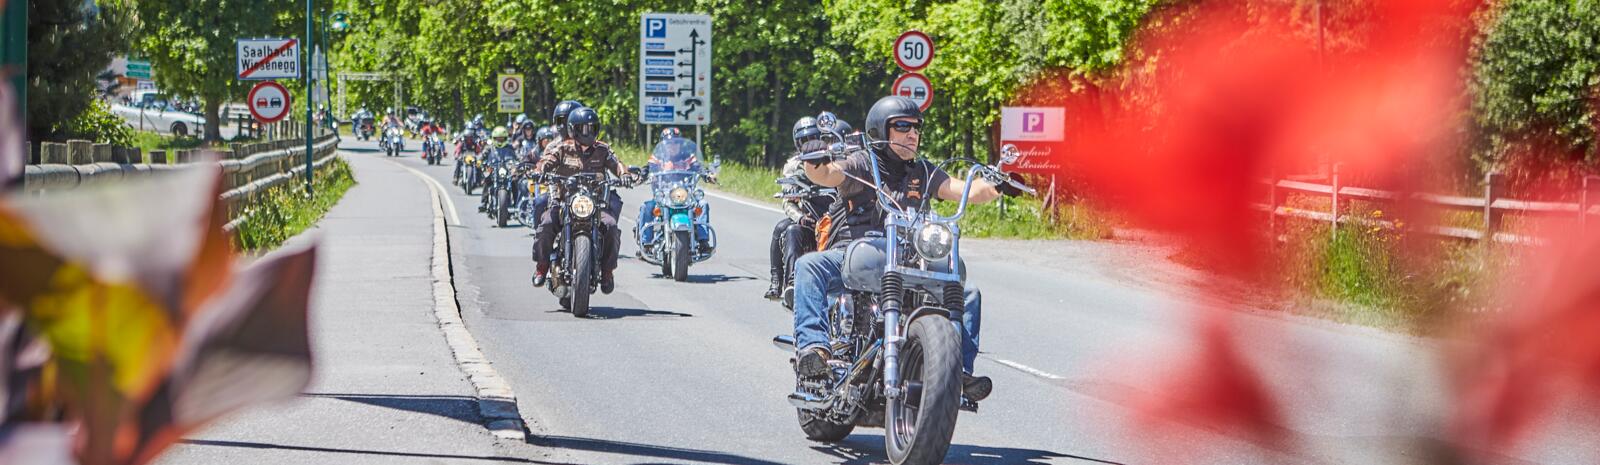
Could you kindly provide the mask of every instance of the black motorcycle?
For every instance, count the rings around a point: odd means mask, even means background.
[[[514,158],[507,157],[496,161],[486,166],[485,189],[483,193],[486,212],[490,219],[495,220],[497,227],[505,227],[512,214],[512,210],[520,199],[519,193],[527,191],[519,182],[523,170],[520,161]]]
[[[581,173],[571,176],[562,176],[547,174],[529,174],[529,179],[535,183],[553,185],[555,194],[551,197],[549,206],[560,219],[561,230],[554,243],[550,260],[551,266],[546,286],[550,292],[558,297],[563,308],[570,310],[575,317],[584,317],[588,313],[590,296],[598,290],[602,272],[603,240],[606,226],[600,221],[601,212],[606,206],[614,187],[631,187],[626,181],[619,179],[608,179],[605,173]]]
[[[819,208],[820,205],[830,205],[837,200],[837,189],[818,186],[801,180],[796,176],[778,178],[776,182],[782,189],[772,197],[781,199],[785,215],[799,227],[806,230],[814,230],[817,223],[827,212],[825,207]],[[793,310],[794,270],[795,261],[805,253],[816,249],[816,243],[805,243],[797,235],[790,235],[783,246],[786,275],[782,277],[786,282],[782,290],[782,302],[786,309]]]
[[[809,439],[834,442],[847,436],[856,426],[884,426],[885,450],[891,463],[924,465],[941,463],[947,453],[961,406],[961,339],[957,324],[964,311],[964,273],[958,245],[959,219],[963,216],[974,177],[979,175],[994,183],[1009,183],[1028,193],[1033,190],[1011,180],[1004,172],[974,161],[966,174],[967,188],[954,216],[944,217],[930,210],[927,203],[902,207],[886,194],[875,154],[872,181],[877,186],[879,206],[886,216],[882,236],[850,243],[842,268],[845,291],[828,306],[828,336],[835,364],[832,377],[821,380],[799,380],[789,402],[797,408],[800,426]],[[844,156],[846,144],[838,143],[832,149],[802,155],[802,161]],[[863,150],[889,150],[887,142],[869,142],[862,135],[857,137]],[[775,346],[794,352],[793,336],[774,337]],[[834,122],[829,114],[817,122],[826,130],[832,130]],[[1008,144],[1003,165],[1015,159],[1017,150]]]

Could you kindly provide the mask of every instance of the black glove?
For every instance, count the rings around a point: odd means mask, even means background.
[[[1009,174],[1011,182],[1002,182],[996,185],[996,190],[1000,193],[1007,196],[1014,197],[1020,196],[1025,193],[1019,186],[1025,186],[1022,176],[1016,173]]]

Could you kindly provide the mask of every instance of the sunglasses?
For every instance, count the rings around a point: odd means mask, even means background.
[[[890,123],[890,127],[896,132],[905,133],[915,130],[919,131],[922,125],[920,121],[910,121],[902,120]]]

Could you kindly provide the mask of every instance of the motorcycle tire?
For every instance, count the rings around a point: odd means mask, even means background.
[[[466,181],[463,185],[463,189],[467,195],[472,195],[478,183],[477,177],[478,177],[475,171],[469,171],[466,176]]]
[[[885,433],[885,451],[891,463],[898,465],[932,465],[942,463],[947,453],[953,436],[960,407],[961,375],[960,339],[953,323],[943,315],[928,315],[917,318],[909,326],[899,352],[900,381],[906,386],[920,385],[920,389],[906,389],[906,396],[886,402]],[[918,396],[918,407],[907,406],[911,396]]]
[[[496,223],[498,227],[503,228],[508,224],[510,214],[508,205],[510,196],[509,192],[504,189],[499,189],[496,195],[495,208]]]
[[[678,282],[685,282],[688,278],[688,269],[691,259],[689,247],[691,239],[688,231],[678,231],[674,233],[673,248],[671,251],[670,261],[673,267],[673,279]]]
[[[837,442],[848,436],[855,429],[855,424],[840,424],[831,422],[816,416],[807,410],[797,409],[800,427],[809,440],[824,442]]]
[[[571,300],[571,311],[574,317],[586,317],[589,309],[590,287],[594,263],[592,255],[594,249],[591,245],[591,237],[583,235],[575,235],[572,239],[572,259],[570,263],[572,267],[572,278],[569,284]]]

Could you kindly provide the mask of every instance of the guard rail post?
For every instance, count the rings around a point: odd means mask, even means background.
[[[93,147],[91,142],[83,140],[70,140],[67,142],[68,156],[68,160],[67,164],[76,165],[93,163],[92,156]]]
[[[1338,163],[1334,163],[1331,168],[1331,234],[1332,239],[1337,239],[1338,233],[1340,213],[1340,189],[1341,185],[1340,173],[1342,164]]]
[[[1485,174],[1485,188],[1483,218],[1484,240],[1492,240],[1500,222],[1500,216],[1495,210],[1493,205],[1498,196],[1502,195],[1501,189],[1504,176],[1496,170]]]
[[[68,156],[68,148],[66,144],[55,142],[44,142],[40,144],[41,146],[41,164],[69,164],[70,160]]]
[[[1589,175],[1584,177],[1581,184],[1581,190],[1579,198],[1579,226],[1581,234],[1587,234],[1589,227],[1588,225],[1590,216],[1589,211],[1593,203],[1591,195],[1595,187],[1600,187],[1600,176]]]

